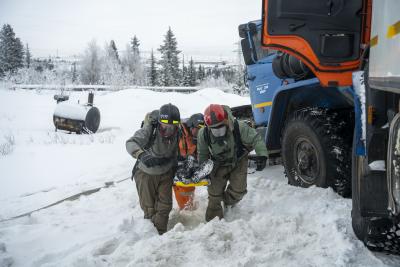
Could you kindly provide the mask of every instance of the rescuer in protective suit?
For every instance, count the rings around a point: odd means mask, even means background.
[[[135,132],[134,136],[127,140],[126,144],[126,148],[129,154],[138,160],[138,164],[135,165],[133,173],[139,198],[140,205],[144,213],[144,218],[151,220],[160,234],[166,233],[169,215],[172,208],[172,186],[177,164],[178,136],[178,129],[180,121],[180,113],[178,108],[171,104],[166,104],[161,107],[158,112],[154,111],[146,116],[143,127]]]
[[[191,179],[197,165],[197,137],[199,129],[204,128],[204,116],[200,113],[196,113],[191,116],[186,122],[181,122],[180,128],[181,128],[179,143],[178,170],[177,169],[176,180],[181,181],[193,182]],[[194,209],[193,201],[195,189],[195,186],[188,187],[184,186],[174,185],[174,191],[177,202],[180,209]]]
[[[220,219],[224,216],[221,201],[226,208],[233,206],[239,202],[247,192],[247,179],[248,153],[254,149],[257,155],[263,157],[267,158],[267,151],[266,146],[260,135],[252,128],[242,121],[237,121],[233,116],[229,107],[216,104],[212,104],[205,109],[204,118],[206,126],[199,131],[197,148],[198,152],[198,159],[200,164],[208,159],[212,159],[214,163],[214,168],[210,176],[211,183],[208,187],[209,202],[206,212],[206,221],[209,221],[218,216]]]

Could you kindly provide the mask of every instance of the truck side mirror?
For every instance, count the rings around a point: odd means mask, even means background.
[[[256,58],[254,57],[253,50],[250,46],[250,44],[248,40],[246,39],[242,39],[241,42],[242,51],[244,59],[244,61],[246,65],[252,65],[256,63]]]
[[[247,24],[242,24],[238,26],[238,30],[240,38],[247,38]]]
[[[254,23],[248,23],[248,29],[250,33],[251,37],[252,36],[257,34],[257,25]]]

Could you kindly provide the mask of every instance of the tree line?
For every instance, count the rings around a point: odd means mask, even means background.
[[[46,60],[34,59],[27,44],[24,46],[9,24],[4,24],[0,32],[0,78],[11,80],[15,82],[30,83],[68,83],[99,84],[119,86],[126,85],[175,86],[195,86],[206,80],[223,80],[231,84],[243,84],[242,79],[243,74],[234,67],[216,65],[212,68],[206,68],[200,64],[197,68],[192,58],[179,60],[181,52],[178,48],[178,43],[173,32],[170,27],[164,36],[163,42],[157,50],[160,59],[156,58],[155,51],[151,51],[150,58],[142,58],[139,39],[135,34],[123,51],[119,50],[113,39],[101,49],[95,40],[90,41],[79,62],[73,62],[68,69],[57,69],[56,64],[50,59]]]

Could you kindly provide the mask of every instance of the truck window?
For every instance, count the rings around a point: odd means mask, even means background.
[[[276,51],[274,50],[267,49],[263,49],[261,43],[262,39],[261,34],[261,30],[256,33],[258,34],[253,35],[253,42],[255,47],[255,51],[257,56],[257,60],[259,60],[263,59],[263,58],[276,53]]]

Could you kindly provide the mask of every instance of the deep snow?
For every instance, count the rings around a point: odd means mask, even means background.
[[[206,188],[197,188],[195,201],[198,206],[196,211],[178,211],[176,202],[170,216],[169,232],[160,237],[150,222],[143,219],[134,183],[127,180],[75,201],[68,201],[21,219],[0,223],[0,266],[10,264],[17,266],[400,266],[400,257],[369,252],[356,238],[351,227],[351,201],[338,196],[330,189],[313,188],[303,189],[287,185],[281,166],[274,166],[248,176],[248,193],[240,204],[228,212],[224,220],[214,220],[205,224],[204,217],[207,200]],[[207,89],[191,94],[169,93],[157,93],[146,90],[135,89],[110,93],[104,92],[96,94],[94,103],[100,110],[102,118],[99,131],[93,135],[77,135],[54,131],[52,117],[56,104],[51,91],[16,91],[0,90],[0,147],[4,153],[0,153],[0,219],[8,218],[42,206],[76,193],[103,185],[106,181],[115,181],[128,177],[134,162],[125,150],[124,142],[139,126],[146,112],[170,102],[179,106],[183,118],[202,111],[209,103],[224,103],[232,106],[247,104],[250,99],[225,93],[216,89]],[[87,93],[72,93],[70,101],[86,103]]]

